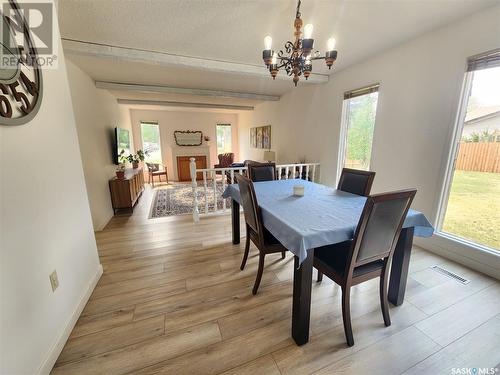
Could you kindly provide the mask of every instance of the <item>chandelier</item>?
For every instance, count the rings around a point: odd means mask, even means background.
[[[302,37],[302,27],[303,23],[300,11],[301,0],[298,0],[294,25],[295,30],[294,34],[295,38],[295,42],[287,41],[284,46],[284,52],[282,49],[277,53],[272,50],[272,39],[269,35],[264,38],[265,49],[263,51],[263,59],[265,64],[274,80],[280,69],[284,68],[288,76],[293,76],[293,81],[296,87],[301,75],[307,80],[311,73],[312,69],[311,61],[314,60],[324,59],[330,70],[337,57],[337,52],[335,49],[335,38],[328,39],[327,46],[327,51],[323,57],[318,50],[313,52],[314,44],[314,38],[312,40],[313,24],[306,24],[304,28],[304,37]]]

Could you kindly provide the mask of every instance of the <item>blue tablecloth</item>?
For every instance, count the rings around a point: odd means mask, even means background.
[[[361,196],[348,193],[322,185],[303,180],[296,179],[261,182],[254,183],[258,203],[261,209],[264,226],[289,250],[298,257],[301,263],[306,257],[308,249],[341,242],[352,239],[362,211],[366,198]],[[414,235],[424,237],[430,237],[434,230],[432,226],[422,213],[410,209],[403,227],[414,227]],[[231,198],[240,203],[239,187],[236,183],[227,187],[223,194],[224,198]],[[297,197],[293,195],[293,186],[299,184],[304,185],[305,193],[304,197]]]

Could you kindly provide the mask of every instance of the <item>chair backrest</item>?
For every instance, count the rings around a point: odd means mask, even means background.
[[[276,179],[276,167],[275,163],[257,163],[248,163],[248,176],[251,181],[255,182],[268,181],[272,181]]]
[[[157,163],[146,163],[147,167],[149,172],[154,172],[159,171],[159,164]]]
[[[236,174],[235,176],[238,183],[242,206],[244,211],[245,221],[247,225],[257,234],[260,240],[263,236],[262,227],[261,215],[252,181],[246,177],[240,174]]]
[[[375,172],[352,169],[347,168],[343,168],[340,179],[338,185],[338,189],[347,192],[363,196],[369,196],[373,182],[375,176]]]
[[[350,263],[350,272],[357,266],[371,262],[380,259],[391,257],[397,243],[401,229],[413,199],[418,190],[410,189],[393,192],[373,195],[368,197],[366,202],[353,239],[351,262]]]
[[[219,163],[221,167],[229,167],[234,161],[234,153],[222,153],[224,154],[219,154],[218,157]]]

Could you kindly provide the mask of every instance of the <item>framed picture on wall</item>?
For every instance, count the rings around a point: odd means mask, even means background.
[[[271,147],[271,125],[262,127],[262,148],[265,149],[270,149]]]
[[[263,129],[262,127],[258,127],[257,129],[256,144],[256,148],[262,148],[262,141]]]
[[[250,129],[250,146],[254,148],[265,149],[271,149],[271,125],[266,125],[268,126],[256,127]]]
[[[256,139],[257,139],[256,135],[257,133],[257,129],[255,128],[251,128],[250,131],[250,146],[256,148],[257,146]]]

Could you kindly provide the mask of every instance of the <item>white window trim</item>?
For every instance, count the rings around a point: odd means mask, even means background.
[[[347,140],[349,119],[350,105],[350,99],[342,99],[342,107],[341,122],[339,140],[339,151],[337,161],[337,166],[336,185],[338,185],[343,167],[345,162],[345,157]],[[376,119],[378,108],[378,97],[377,99],[377,105],[375,109],[375,127],[376,129]],[[372,164],[373,154],[371,151],[369,166],[373,165]],[[380,92],[380,84],[377,84],[377,94],[381,93]],[[374,137],[372,140],[372,150],[373,152],[373,143]],[[368,93],[362,95],[370,95]],[[375,134],[375,128],[373,133]]]
[[[345,160],[345,156],[347,136],[348,125],[349,117],[350,103],[349,99],[343,99],[342,106],[341,123],[339,139],[339,151],[337,163],[338,163],[336,181],[336,185],[338,185],[339,180]]]
[[[440,198],[438,202],[438,210],[435,223],[436,233],[442,233],[447,236],[449,234],[441,231],[445,215],[452,183],[456,160],[458,155],[460,138],[463,131],[463,127],[467,110],[468,102],[472,87],[473,72],[466,72],[464,78],[460,95],[459,107],[456,116],[451,139],[451,144],[447,158],[447,162],[445,171],[445,175],[440,194]]]
[[[458,155],[460,142],[466,115],[468,103],[471,92],[474,72],[473,71],[465,73],[460,95],[461,95],[451,139],[451,146],[448,154],[444,180],[442,186],[438,203],[438,209],[435,224],[435,235],[452,242],[460,245],[473,251],[480,251],[498,256],[498,251],[489,247],[458,236],[452,233],[444,232],[442,228],[445,216],[452,184],[456,161]]]
[[[144,143],[142,133],[142,125],[145,124],[150,125],[154,125],[158,126],[159,140],[159,141],[161,161],[165,166],[164,158],[162,141],[161,134],[161,129],[160,125],[158,121],[145,121],[141,120],[139,123],[139,128],[140,146],[143,151],[144,147]],[[135,145],[135,140],[134,142],[134,147],[137,152],[138,148]]]
[[[217,127],[220,126],[227,126],[231,127],[231,152],[235,152],[232,150],[234,149],[233,138],[233,124],[229,122],[217,122],[215,125],[215,147],[217,155],[219,154],[217,138]]]

